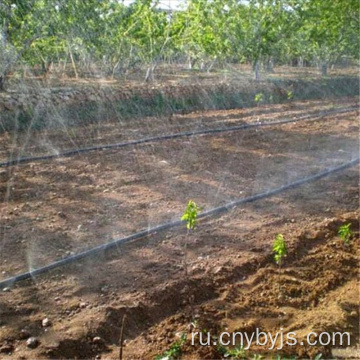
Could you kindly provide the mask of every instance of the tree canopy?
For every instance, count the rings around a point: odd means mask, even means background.
[[[0,79],[4,77],[11,67],[21,64],[41,67],[45,74],[52,63],[70,63],[77,77],[79,69],[89,71],[94,67],[106,74],[114,74],[137,63],[145,64],[154,70],[159,62],[182,60],[200,67],[216,62],[249,62],[255,67],[262,63],[280,64],[303,60],[327,66],[344,56],[354,59],[359,58],[359,0],[353,0],[250,0],[246,1],[232,0],[188,0],[181,10],[171,11],[162,10],[160,1],[136,0],[127,6],[122,2],[114,0],[0,0]]]

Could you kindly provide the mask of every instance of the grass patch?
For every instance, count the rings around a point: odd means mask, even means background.
[[[256,106],[259,102],[257,98],[257,94],[262,94],[261,104],[274,104],[287,102],[291,100],[324,99],[359,95],[359,83],[357,77],[337,77],[314,80],[284,80],[274,79],[263,82],[250,82],[243,84],[234,82],[227,84],[220,84],[212,86],[201,86],[197,85],[179,88],[156,89],[135,90],[129,97],[111,101],[104,101],[100,102],[90,101],[83,103],[53,106],[46,109],[39,109],[29,108],[25,110],[8,111],[0,113],[0,132],[18,130],[53,128],[66,126],[66,127],[110,121],[115,118],[124,120],[152,116],[163,116],[180,113],[203,110],[222,110]],[[291,92],[291,99],[288,98]]]

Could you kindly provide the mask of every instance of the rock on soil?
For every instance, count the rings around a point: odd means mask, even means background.
[[[27,340],[26,344],[28,348],[33,349],[37,348],[39,346],[40,342],[36,337],[31,337]]]

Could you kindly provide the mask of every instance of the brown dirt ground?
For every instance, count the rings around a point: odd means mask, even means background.
[[[195,318],[197,330],[207,330],[214,334],[224,331],[251,331],[256,328],[266,331],[295,331],[302,340],[308,331],[350,331],[353,354],[358,343],[359,300],[358,281],[359,236],[358,231],[359,179],[357,169],[353,168],[344,172],[258,202],[235,209],[221,217],[201,220],[195,233],[187,236],[185,229],[176,229],[141,240],[16,285],[8,292],[0,292],[0,354],[3,359],[66,358],[90,358],[117,359],[122,316],[126,314],[124,358],[150,359],[170,348],[181,332],[187,332]],[[330,115],[318,120],[216,135],[173,140],[144,146],[88,153],[74,157],[26,164],[0,170],[0,195],[3,201],[0,205],[0,278],[6,278],[102,243],[171,220],[178,220],[189,197],[207,209],[278,186],[343,163],[358,156],[358,110],[351,113]],[[143,119],[149,127],[140,131],[140,123],[123,124],[120,130],[115,127],[100,129],[99,143],[117,141],[172,130],[224,125],[302,115],[339,106],[358,105],[356,98],[335,102],[311,101],[249,109],[188,114],[174,117],[168,129],[155,119]],[[38,146],[41,137],[47,145],[63,150],[71,143],[66,136],[40,132],[30,137],[18,137],[15,144],[28,143],[23,147],[33,153],[44,153],[47,146]],[[289,255],[281,269],[274,265],[270,251],[276,233],[283,233],[289,244]],[[191,346],[188,340],[182,347],[184,359],[221,358],[218,347]],[[335,348],[300,346],[284,348],[282,353],[308,357],[321,352],[325,358],[335,354]],[[350,246],[343,245],[337,235],[337,229],[343,222],[351,222],[355,236]],[[6,160],[13,138],[5,134],[0,137],[2,159]],[[38,337],[41,343],[35,350],[26,348],[26,339],[29,335]],[[85,129],[75,129],[78,133],[77,146],[86,145],[89,140]],[[255,346],[249,350],[267,356],[274,353]],[[41,323],[44,318],[50,318],[51,326],[43,328]],[[185,243],[187,243],[186,258],[187,276],[184,264]],[[340,350],[336,356],[344,356]]]
[[[144,87],[144,80],[147,68],[142,66],[136,67],[118,75],[114,79],[98,72],[98,69],[94,69],[92,74],[88,73],[81,74],[80,78],[75,78],[71,67],[68,68],[66,74],[63,73],[63,67],[61,64],[61,70],[53,72],[50,77],[44,79],[42,75],[36,73],[36,71],[21,78],[10,77],[10,88],[13,89],[26,86],[31,87],[72,87],[107,86],[111,87],[120,83],[124,83],[128,84],[132,87]],[[154,85],[161,84],[180,86],[179,85],[198,83],[204,85],[232,78],[241,81],[254,78],[254,73],[251,65],[243,64],[239,65],[229,64],[222,69],[214,69],[209,72],[196,69],[188,70],[184,64],[173,65],[165,64],[158,67],[154,75],[154,81],[150,84]],[[273,72],[267,72],[260,68],[260,75],[262,80],[271,79],[318,79],[322,77],[320,69],[315,67],[276,66]],[[358,66],[337,66],[328,70],[328,76],[358,76],[359,72]]]

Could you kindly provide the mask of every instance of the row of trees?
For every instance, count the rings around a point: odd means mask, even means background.
[[[150,80],[159,62],[186,61],[189,67],[197,66],[211,68],[215,62],[252,63],[257,77],[260,63],[265,63],[270,72],[273,63],[306,62],[315,62],[322,65],[322,71],[326,74],[327,65],[345,56],[357,59],[359,55],[359,0],[353,0],[207,0],[188,0],[181,10],[171,11],[161,10],[159,1],[145,0],[136,0],[128,6],[117,0],[0,0],[0,88],[9,71],[16,65],[41,66],[43,73],[47,75],[53,63],[58,66],[71,64],[75,77],[96,67],[99,71],[112,76],[138,64],[147,64],[146,80]]]

